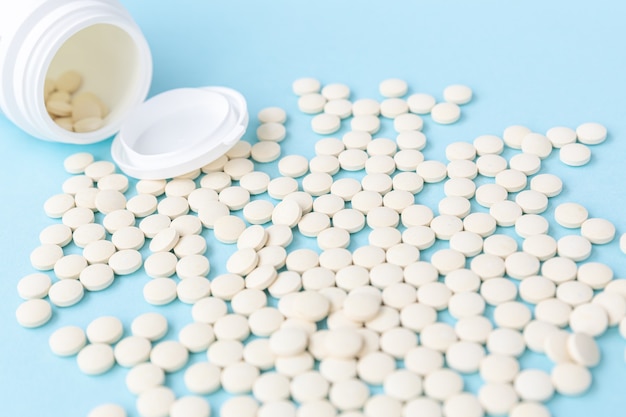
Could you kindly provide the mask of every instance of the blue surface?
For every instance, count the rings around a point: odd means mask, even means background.
[[[559,162],[556,152],[544,163],[544,171],[560,175],[566,183],[563,193],[551,201],[546,215],[551,216],[558,201],[582,202],[594,217],[604,217],[616,223],[619,235],[626,231],[622,213],[626,200],[623,184],[626,129],[625,25],[626,3],[578,1],[395,1],[240,2],[160,1],[123,0],[143,30],[153,50],[155,69],[151,94],[178,87],[222,85],[240,90],[247,98],[252,122],[245,139],[253,141],[258,110],[275,104],[288,110],[288,138],[283,144],[283,154],[298,153],[311,156],[316,135],[309,128],[310,116],[298,113],[290,82],[301,76],[314,76],[324,83],[341,82],[351,86],[354,98],[378,97],[378,82],[389,77],[403,78],[410,83],[410,92],[428,92],[440,99],[445,85],[464,82],[474,89],[475,99],[463,108],[462,120],[453,126],[437,126],[425,117],[428,140],[425,157],[443,160],[445,145],[451,141],[470,140],[481,134],[501,134],[506,125],[523,124],[540,133],[557,124],[572,127],[591,120],[605,124],[610,132],[606,143],[593,147],[592,162],[583,168],[568,168]],[[79,305],[66,309],[55,308],[52,322],[37,330],[25,330],[16,324],[13,313],[20,302],[15,287],[20,277],[33,272],[28,255],[37,244],[40,229],[55,222],[44,215],[41,204],[51,195],[60,192],[62,182],[70,176],[63,171],[62,159],[77,151],[90,151],[99,159],[109,159],[109,141],[86,147],[47,143],[29,137],[0,116],[2,215],[4,220],[0,241],[3,264],[0,311],[0,416],[85,416],[92,407],[104,402],[119,402],[134,416],[134,397],[124,388],[125,369],[118,367],[101,377],[84,376],[78,369],[73,358],[61,359],[50,353],[46,338],[59,326],[73,324],[85,327],[93,318],[106,314],[118,315],[128,327],[133,317],[147,311],[159,311],[167,315],[171,322],[170,339],[190,320],[190,307],[177,302],[161,309],[144,303],[141,292],[147,277],[140,273],[120,278],[105,292],[88,294]],[[626,376],[623,341],[614,327],[599,339],[604,360],[593,370],[594,382],[590,392],[579,398],[556,397],[548,403],[555,416],[623,415],[626,404],[622,386]],[[614,268],[617,277],[624,277],[626,261],[616,242],[595,248],[591,260],[605,261]],[[223,262],[233,249],[210,241],[211,277],[224,270]],[[442,194],[441,185],[428,187],[417,199],[432,205]],[[549,368],[547,359],[526,353],[522,365]],[[180,394],[185,394],[181,371],[168,376],[168,383]],[[552,221],[550,230],[558,237],[567,232]],[[474,391],[480,383],[476,377],[468,378],[467,385]],[[388,123],[378,136],[394,136]],[[301,238],[294,245],[313,246],[312,240]],[[214,400],[213,415],[224,396]],[[365,231],[355,240],[365,241]],[[263,167],[275,174],[275,166]]]

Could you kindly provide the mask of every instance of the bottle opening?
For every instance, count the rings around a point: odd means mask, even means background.
[[[42,93],[42,97],[46,103],[51,120],[57,120],[57,125],[67,130],[73,130],[81,135],[103,129],[112,124],[119,126],[123,117],[128,113],[129,107],[136,105],[135,95],[131,93],[144,83],[139,80],[141,67],[136,43],[128,32],[117,26],[109,24],[95,24],[79,31],[62,44],[54,56],[46,73],[46,80],[51,80]],[[52,88],[50,84],[60,86],[56,93],[51,93]],[[64,100],[70,100],[65,107],[58,102]]]

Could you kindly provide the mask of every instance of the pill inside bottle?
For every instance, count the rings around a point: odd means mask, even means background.
[[[85,28],[75,33],[62,43],[56,51],[45,74],[45,81],[41,95],[45,109],[49,117],[49,128],[54,129],[60,128],[73,133],[71,141],[78,143],[89,143],[108,137],[117,131],[128,111],[144,99],[150,82],[151,64],[148,51],[147,59],[139,41],[135,37],[134,33],[112,24],[99,23]]]

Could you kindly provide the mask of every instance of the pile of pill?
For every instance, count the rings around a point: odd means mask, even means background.
[[[56,79],[49,78],[45,80],[44,91],[44,99],[47,112],[57,125],[66,130],[81,133],[91,132],[100,129],[104,123],[104,119],[107,115],[109,111],[107,106],[96,94],[89,92],[83,92],[79,91],[83,83],[82,76],[78,73],[74,71],[67,71],[61,75]]]
[[[168,339],[168,319],[159,313],[146,313],[133,318],[128,329],[118,317],[104,316],[94,320],[84,329],[71,325],[59,327],[48,340],[52,353],[76,357],[77,366],[88,375],[102,374],[117,365],[128,368],[126,388],[137,396],[136,407],[140,417],[210,417],[210,395],[221,389],[230,395],[218,411],[222,417],[379,417],[480,417],[486,414],[519,417],[544,417],[552,415],[544,404],[556,394],[575,397],[587,391],[592,383],[591,369],[601,361],[595,338],[616,325],[626,338],[626,279],[616,279],[609,265],[586,261],[592,251],[614,239],[617,230],[610,221],[592,216],[580,202],[557,201],[564,185],[558,176],[541,172],[542,163],[556,148],[563,164],[581,166],[590,160],[590,147],[606,140],[606,128],[594,122],[576,128],[556,127],[541,135],[523,126],[509,126],[501,136],[483,135],[470,142],[451,142],[446,148],[446,162],[426,159],[421,151],[428,143],[422,128],[427,117],[440,124],[455,123],[461,116],[461,106],[472,100],[472,89],[458,84],[445,88],[442,103],[424,92],[407,96],[408,84],[393,78],[380,83],[381,101],[369,99],[350,100],[350,87],[303,77],[292,84],[301,111],[312,115],[311,130],[330,136],[349,118],[351,130],[340,138],[323,137],[314,144],[315,156],[281,155],[280,142],[287,137],[285,111],[275,106],[260,111],[256,143],[240,141],[225,155],[201,169],[171,180],[141,180],[135,183],[136,194],[127,199],[130,181],[111,163],[81,152],[65,159],[65,170],[74,175],[43,205],[47,216],[61,220],[40,232],[41,245],[31,253],[31,264],[40,271],[20,279],[17,290],[24,300],[15,314],[25,328],[47,324],[55,308],[78,304],[86,291],[103,291],[119,276],[140,272],[147,277],[142,297],[153,306],[179,301],[192,304],[190,324]],[[227,272],[211,277],[206,238],[237,247],[227,259],[215,259]],[[527,350],[544,354],[554,363],[551,371],[521,367],[519,357]],[[417,202],[421,190],[442,185],[445,196],[434,208]],[[127,411],[114,403],[96,407],[88,417],[125,417]],[[183,369],[186,393],[176,393],[166,385],[165,375]],[[551,236],[545,210],[554,205],[554,221],[571,232],[558,239]],[[476,393],[465,388],[464,375],[478,374],[483,383]],[[374,137],[383,123],[393,122],[396,138]],[[271,179],[262,166],[275,160],[280,176]],[[367,244],[356,247],[354,233],[367,234]],[[293,235],[300,234],[310,247],[296,247]],[[82,249],[82,254],[65,254],[70,243]],[[513,150],[511,158],[502,157],[505,146]],[[192,354],[202,358],[186,366]]]

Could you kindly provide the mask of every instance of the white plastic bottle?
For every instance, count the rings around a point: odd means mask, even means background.
[[[152,76],[152,61],[149,47],[140,29],[118,0],[0,0],[0,111],[10,120],[27,133],[41,139],[60,142],[85,144],[100,141],[116,133],[130,112],[145,100],[149,90]],[[59,127],[47,113],[44,101],[44,85],[46,78],[54,79],[69,69],[81,73],[83,80],[82,90],[93,92],[103,100],[110,110],[101,129],[86,133],[74,133]]]

